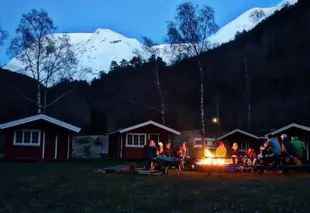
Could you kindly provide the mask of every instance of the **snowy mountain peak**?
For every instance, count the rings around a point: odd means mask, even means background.
[[[264,8],[258,8],[260,7],[253,8],[245,12],[232,21],[221,28],[214,34],[212,35],[208,38],[210,42],[210,43],[217,44],[221,44],[226,43],[232,40],[234,40],[236,33],[246,31],[248,31],[252,29],[258,24],[265,19],[272,15],[277,11],[280,10],[286,6],[294,5],[299,1],[297,0],[283,0],[283,1],[276,5],[272,7]]]
[[[97,29],[93,35],[93,37],[100,39],[101,39],[107,42],[111,42],[125,39],[129,39],[124,36],[109,29],[99,29],[101,28]]]
[[[132,59],[136,50],[143,51],[143,44],[136,39],[126,37],[109,29],[103,29],[99,28],[93,33],[66,33],[70,38],[80,64],[80,68],[90,68],[94,74],[103,71],[108,72],[112,61],[119,62],[124,59],[128,61]],[[272,15],[277,11],[282,9],[283,7],[293,5],[299,1],[297,0],[284,0],[274,7],[264,8],[253,8],[245,12],[224,26],[214,34],[208,38],[209,43],[213,46],[224,44],[235,39],[236,33],[251,30],[262,21]],[[169,52],[170,45],[165,44],[161,44],[156,46],[159,50],[159,56],[165,61],[169,63],[171,56]],[[5,68],[13,71],[17,71],[25,67],[20,61],[14,58],[5,66]],[[86,78],[89,80],[99,75],[90,75]],[[60,36],[64,34],[58,32],[55,36]]]

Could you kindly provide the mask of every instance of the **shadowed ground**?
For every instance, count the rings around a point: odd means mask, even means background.
[[[20,213],[29,212],[38,212],[53,213],[62,212],[67,213],[90,212],[94,213],[105,212],[291,212],[309,212],[309,203],[310,175],[304,174],[293,174],[286,176],[279,174],[267,174],[260,176],[252,173],[232,174],[213,174],[209,178],[205,173],[185,172],[179,178],[172,169],[168,177],[160,176],[147,176],[132,174],[105,174],[93,172],[95,169],[102,168],[108,163],[97,161],[82,161],[47,163],[0,163],[0,211],[5,213],[16,212]]]

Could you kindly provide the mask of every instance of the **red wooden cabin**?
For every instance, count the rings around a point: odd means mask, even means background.
[[[113,132],[109,133],[109,155],[110,159],[117,160],[123,159],[126,160],[145,160],[145,152],[144,147],[147,143],[151,139],[157,142],[163,142],[164,144],[169,141],[172,142],[172,137],[175,135],[180,135],[180,132],[168,127],[153,121],[149,121],[132,126]]]
[[[4,142],[4,157],[8,160],[39,160],[43,159],[50,160],[63,160],[71,158],[72,144],[72,138],[74,134],[79,132],[80,128],[43,114],[36,115],[2,124],[0,126],[4,134],[5,141]]]
[[[309,160],[310,158],[310,127],[294,123],[291,123],[291,124],[275,130],[265,135],[265,139],[267,136],[268,135],[279,136],[279,138],[282,134],[286,134],[289,138],[293,136],[294,137],[296,137],[297,136],[300,140],[304,142],[306,147],[306,159]]]

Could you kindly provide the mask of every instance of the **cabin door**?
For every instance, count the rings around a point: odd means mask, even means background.
[[[48,131],[46,131],[45,134],[45,158],[46,160],[50,160],[54,159],[55,155],[55,134],[53,134]]]
[[[154,140],[155,143],[158,143],[160,138],[159,139],[159,134],[151,133],[150,135],[149,133],[149,138],[147,139],[152,140]]]

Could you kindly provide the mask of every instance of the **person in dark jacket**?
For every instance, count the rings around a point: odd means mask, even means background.
[[[292,153],[292,148],[290,144],[290,140],[286,134],[282,134],[281,137],[282,148],[282,152],[284,152],[290,154]]]
[[[145,149],[147,161],[148,166],[147,164],[149,170],[154,170],[155,166],[155,164],[154,160],[157,156],[157,148],[155,142],[152,140],[151,140],[148,145],[145,146]]]
[[[281,137],[281,142],[282,154],[285,158],[284,161],[285,163],[289,163],[290,161],[290,156],[292,156],[293,152],[292,147],[290,143],[290,140],[286,134],[282,134]]]

